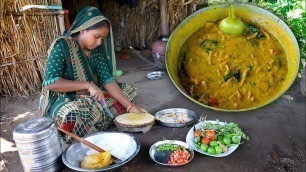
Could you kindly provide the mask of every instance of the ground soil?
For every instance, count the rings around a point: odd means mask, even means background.
[[[187,165],[175,168],[162,166],[155,163],[150,159],[148,152],[151,145],[158,141],[165,139],[171,139],[185,141],[187,133],[191,127],[177,128],[168,128],[155,124],[151,130],[145,134],[139,133],[132,133],[140,141],[141,145],[140,151],[136,157],[118,171],[195,171],[195,172],[207,170],[214,171],[279,171],[283,172],[292,171],[305,171],[305,97],[300,94],[299,89],[299,83],[295,82],[291,88],[285,94],[286,96],[281,97],[272,103],[259,109],[245,112],[233,113],[215,111],[205,108],[194,103],[181,94],[171,81],[165,70],[164,71],[166,75],[164,79],[153,81],[148,80],[145,76],[149,71],[158,70],[133,55],[132,59],[124,60],[118,59],[118,68],[124,72],[118,81],[133,83],[137,88],[139,95],[139,105],[146,109],[153,114],[162,109],[179,107],[189,109],[195,111],[199,116],[202,114],[207,115],[207,119],[225,121],[238,123],[250,138],[250,140],[245,142],[232,154],[223,158],[214,158],[206,156],[196,152],[193,160]],[[0,171],[18,172],[23,171],[22,165],[16,148],[12,136],[13,129],[19,124],[29,120],[40,116],[38,109],[38,105],[39,95],[34,95],[26,98],[19,97],[13,98],[1,98],[1,116],[0,120],[1,124],[1,140]],[[66,167],[61,171],[73,171]],[[114,126],[111,130],[117,130]]]

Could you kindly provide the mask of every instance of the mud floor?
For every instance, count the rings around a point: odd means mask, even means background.
[[[181,128],[168,128],[154,124],[153,128],[145,134],[139,133],[131,133],[141,142],[141,148],[137,156],[118,171],[177,171],[175,172],[192,171],[196,172],[203,171],[244,171],[282,171],[280,172],[295,171],[300,172],[305,170],[305,98],[299,92],[299,85],[296,81],[289,90],[281,97],[272,103],[260,109],[244,112],[235,113],[217,112],[200,106],[195,104],[180,93],[171,81],[165,70],[166,77],[162,79],[154,81],[148,80],[145,76],[147,73],[157,69],[152,67],[137,57],[133,57],[125,61],[118,58],[118,68],[124,72],[118,81],[133,83],[137,88],[139,96],[138,102],[140,106],[146,109],[152,114],[160,110],[168,108],[186,108],[195,111],[199,117],[206,114],[208,120],[213,120],[218,119],[221,121],[233,122],[238,123],[242,130],[251,138],[239,146],[237,150],[227,157],[217,158],[206,156],[196,152],[194,158],[189,164],[179,167],[168,167],[159,165],[153,162],[148,154],[150,146],[156,142],[165,139],[169,139],[185,141],[187,133],[192,126]],[[1,98],[1,142],[0,171],[18,172],[23,171],[19,156],[12,137],[13,129],[19,124],[30,119],[40,116],[38,109],[38,95],[34,95],[27,98]],[[72,170],[65,166],[62,171],[67,172]],[[116,131],[118,130],[114,127],[109,130]]]

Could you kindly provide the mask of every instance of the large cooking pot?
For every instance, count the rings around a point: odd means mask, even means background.
[[[272,102],[281,96],[293,83],[297,75],[300,60],[300,56],[298,44],[292,32],[286,24],[280,19],[271,13],[255,6],[244,4],[235,4],[235,15],[248,23],[255,23],[275,36],[279,41],[281,43],[287,54],[288,68],[288,73],[283,85],[282,86],[275,95],[271,96],[269,100],[260,104],[255,107],[245,109],[231,110],[217,108],[206,105],[199,102],[188,94],[184,87],[182,85],[178,73],[178,64],[180,56],[180,51],[185,41],[196,31],[203,26],[208,21],[215,21],[227,18],[229,5],[222,5],[205,8],[194,13],[184,20],[175,30],[171,35],[166,50],[166,65],[170,78],[177,88],[188,98],[194,102],[202,106],[221,111],[245,111],[262,107]]]

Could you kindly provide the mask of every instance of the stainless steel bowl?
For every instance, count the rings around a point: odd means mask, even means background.
[[[105,150],[110,150],[110,153],[121,160],[121,162],[116,161],[108,167],[97,169],[85,169],[81,167],[81,163],[86,155],[90,155],[97,152],[94,150],[79,142],[75,142],[75,143],[71,145],[63,152],[62,159],[65,165],[70,168],[77,171],[106,171],[118,169],[120,167],[121,167],[131,160],[136,156],[140,149],[140,142],[133,136],[129,134],[117,132],[100,132],[89,136],[84,139],[96,145]]]
[[[159,164],[167,166],[179,166],[184,165],[188,163],[192,160],[194,156],[194,152],[192,148],[186,143],[181,141],[175,140],[165,140],[157,142],[150,147],[149,154],[153,161],[154,161]],[[164,156],[166,155],[160,155],[158,151],[157,153],[157,149],[159,145],[165,144],[166,143],[170,143],[168,144],[183,146],[185,147],[188,152],[189,150],[190,155],[191,155],[188,162],[184,164],[178,165],[166,164],[167,160],[169,157]]]
[[[155,121],[159,124],[168,127],[184,127],[192,124],[196,121],[197,117],[197,114],[194,112],[190,110],[182,108],[169,108],[171,109],[166,109],[159,111],[156,113],[155,114]],[[159,121],[159,117],[165,114],[172,113],[178,113],[178,112],[187,114],[191,120],[184,123],[172,123],[164,122],[160,120]]]

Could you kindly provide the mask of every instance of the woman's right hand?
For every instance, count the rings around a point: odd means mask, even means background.
[[[99,101],[104,101],[103,91],[96,85],[96,84],[92,83],[89,85],[88,92],[91,94],[89,95]]]
[[[147,111],[140,107],[134,104],[134,106],[133,106],[129,109],[128,113],[147,113]]]

